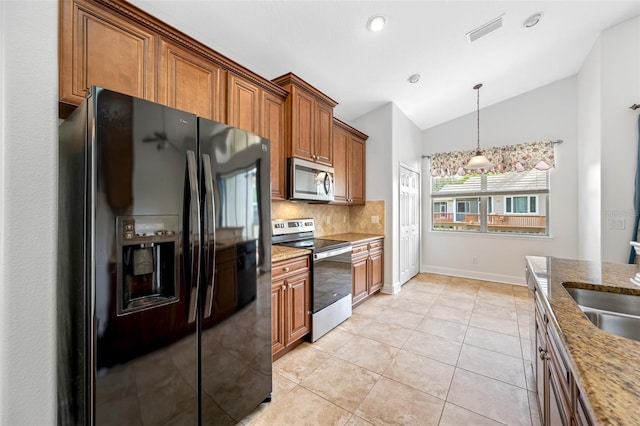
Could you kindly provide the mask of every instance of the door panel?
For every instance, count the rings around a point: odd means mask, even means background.
[[[92,219],[95,238],[93,257],[95,264],[93,292],[95,303],[96,350],[95,357],[95,423],[155,424],[160,414],[164,421],[176,421],[184,415],[182,407],[197,416],[197,370],[191,366],[197,359],[196,323],[188,322],[190,295],[187,290],[192,282],[182,280],[185,270],[183,263],[189,264],[191,256],[180,256],[181,236],[191,233],[184,227],[183,218],[187,151],[196,151],[196,116],[139,99],[100,89],[92,97],[95,101],[95,140],[93,144],[95,157],[95,215]],[[170,379],[176,394],[156,392]],[[151,398],[140,400],[137,410],[131,410],[131,405],[143,393]]]
[[[203,403],[221,409],[238,423],[271,393],[271,356],[272,352],[271,327],[272,316],[271,307],[271,278],[270,155],[268,142],[256,135],[199,117],[198,122],[201,162],[203,225],[203,243],[210,253],[215,253],[215,267],[204,267],[201,289],[202,355],[201,359]],[[218,419],[203,412],[203,424],[216,424]],[[206,311],[211,302],[213,306],[211,314]],[[213,298],[209,298],[207,288],[213,292]],[[215,282],[212,274],[212,270],[216,271]],[[207,163],[211,172],[208,178]],[[211,256],[204,256],[211,263]],[[213,195],[207,200],[206,193]]]
[[[181,47],[162,39],[160,43],[161,59],[159,69],[159,87],[158,100],[163,104],[207,118],[220,121],[221,117],[221,99],[222,69],[214,64],[209,62]]]
[[[400,281],[402,285],[415,275],[419,273],[420,253],[420,175],[416,172],[408,169],[404,167],[400,167],[400,250],[399,254],[400,262]]]
[[[310,287],[309,274],[305,273],[290,278],[285,281],[288,302],[287,306],[289,310],[287,317],[287,344],[303,336],[309,332],[311,327],[310,320]]]
[[[60,35],[61,39],[60,64],[60,101],[78,105],[85,99],[89,89],[93,85],[107,88],[111,90],[149,100],[155,100],[155,45],[154,34],[134,25],[128,21],[106,13],[101,9],[83,1],[63,1],[61,5],[61,24]]]

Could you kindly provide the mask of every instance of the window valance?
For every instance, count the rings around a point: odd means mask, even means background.
[[[520,172],[534,169],[545,170],[555,167],[554,143],[548,140],[502,146],[483,149],[482,152],[493,165],[492,169],[481,169],[481,172],[492,172],[505,173],[515,171]],[[476,153],[475,149],[471,150],[434,153],[430,155],[431,176],[443,176],[464,175],[470,172],[463,168]],[[470,173],[477,173],[476,170]]]

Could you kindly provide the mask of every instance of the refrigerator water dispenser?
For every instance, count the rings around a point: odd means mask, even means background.
[[[119,216],[117,220],[118,274],[117,283],[117,314],[122,315],[178,302],[179,296],[177,274],[178,248],[178,216]]]

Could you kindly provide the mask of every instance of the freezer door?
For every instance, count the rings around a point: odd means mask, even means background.
[[[196,424],[198,420],[197,278],[200,270],[200,215],[197,152],[197,121],[194,115],[103,89],[96,89],[93,95],[95,122],[89,129],[92,159],[90,203],[94,222],[90,233],[93,237],[93,255],[91,295],[94,305],[91,315],[92,326],[93,398],[95,424]]]
[[[201,191],[203,214],[203,240],[208,242],[203,258],[202,285],[203,303],[201,307],[202,323],[201,385],[202,389],[203,424],[220,424],[224,420],[240,421],[270,395],[272,387],[271,352],[271,251],[270,158],[269,141],[252,134],[222,124],[199,118],[198,126],[201,160]],[[220,410],[226,415],[220,417]]]

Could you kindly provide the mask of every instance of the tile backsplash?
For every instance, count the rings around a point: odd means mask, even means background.
[[[315,235],[319,237],[329,235],[351,232],[379,234],[384,236],[384,201],[366,201],[365,206],[343,206],[323,204],[313,204],[301,202],[283,201],[273,201],[272,206],[272,219],[281,219],[314,218],[316,228]],[[371,223],[376,221],[376,217],[378,223]]]

